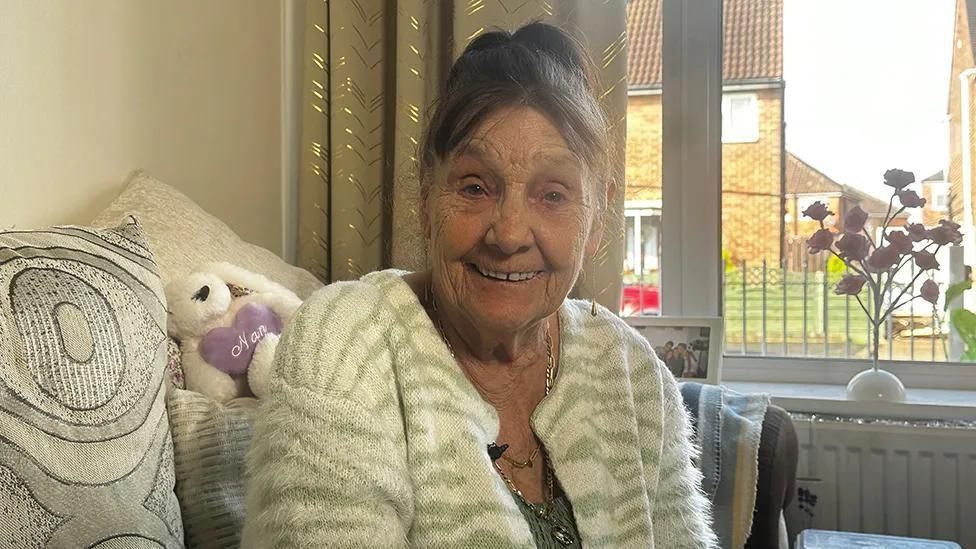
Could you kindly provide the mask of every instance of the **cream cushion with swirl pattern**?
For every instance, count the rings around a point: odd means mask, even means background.
[[[131,221],[113,229],[99,230],[80,227],[58,227],[45,230],[0,232],[0,547],[183,547],[183,527],[174,489],[173,449],[165,406],[166,323],[165,300],[156,265],[140,227]]]

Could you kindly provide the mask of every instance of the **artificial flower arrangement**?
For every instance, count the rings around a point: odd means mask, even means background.
[[[877,379],[871,382],[867,398],[899,400],[904,398],[904,389],[894,376],[878,369],[879,334],[881,326],[892,312],[919,297],[935,306],[939,298],[939,286],[928,277],[920,287],[917,295],[913,295],[916,281],[926,273],[939,268],[936,255],[943,246],[961,244],[960,225],[943,219],[936,226],[928,228],[918,223],[909,224],[904,230],[890,230],[891,222],[905,210],[924,207],[926,200],[907,187],[916,180],[913,173],[897,169],[885,171],[884,183],[892,189],[887,212],[883,220],[877,242],[865,228],[869,214],[857,206],[847,212],[843,221],[843,231],[838,233],[825,226],[824,220],[833,214],[823,202],[816,202],[803,211],[804,216],[819,222],[820,226],[807,241],[810,254],[829,252],[841,260],[849,271],[836,285],[834,294],[854,296],[872,327],[871,349],[872,369],[855,376],[848,386],[848,395],[852,397],[852,386],[859,377],[870,378],[869,374],[889,376],[898,382],[892,390],[897,394],[882,394],[885,389],[879,388]],[[896,274],[913,261],[918,270],[911,282],[892,294]],[[870,306],[860,297],[866,285],[871,297]],[[879,383],[894,383],[890,378]],[[894,299],[884,300],[888,295],[894,295]]]

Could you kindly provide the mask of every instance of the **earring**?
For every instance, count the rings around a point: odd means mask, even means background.
[[[591,316],[596,317],[597,315],[597,304],[596,306],[595,298],[591,298]]]

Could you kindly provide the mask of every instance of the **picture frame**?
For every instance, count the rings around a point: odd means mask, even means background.
[[[658,357],[679,381],[691,381],[718,386],[721,380],[721,366],[724,349],[724,323],[722,317],[689,317],[663,316],[659,317],[642,316],[624,318],[627,323],[648,340]]]

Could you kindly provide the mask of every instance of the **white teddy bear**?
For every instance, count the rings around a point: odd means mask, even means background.
[[[290,290],[262,276],[233,265],[223,262],[203,264],[190,274],[169,283],[165,289],[168,306],[168,333],[180,343],[186,388],[224,402],[239,396],[264,396],[267,392],[272,361],[282,329],[301,304],[301,300]]]

